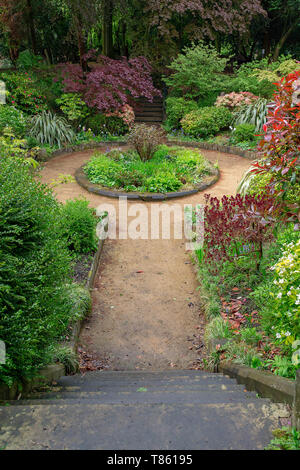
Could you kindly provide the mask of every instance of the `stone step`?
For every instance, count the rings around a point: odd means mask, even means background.
[[[234,381],[214,384],[210,383],[176,383],[167,382],[163,383],[159,381],[153,382],[127,382],[123,383],[117,382],[115,383],[102,381],[104,382],[93,382],[81,385],[61,385],[53,387],[50,393],[72,392],[108,392],[116,391],[129,393],[130,392],[135,392],[140,389],[147,389],[148,393],[160,391],[165,392],[204,392],[208,391],[211,392],[218,391],[222,392],[231,391],[238,391],[244,393],[245,389],[243,385],[237,385]]]
[[[281,411],[278,405],[264,403],[259,400],[248,403],[244,401],[234,403],[202,404],[116,404],[82,403],[53,405],[49,404],[0,407],[0,421],[1,425],[0,448],[29,450],[33,449],[108,450],[198,450],[254,450],[263,449],[269,442],[272,437],[271,430],[278,427],[278,417]]]
[[[67,376],[63,377],[57,382],[59,386],[63,387],[78,386],[85,390],[101,386],[104,384],[113,384],[122,388],[129,386],[148,386],[167,385],[184,386],[204,384],[206,386],[210,384],[226,384],[224,385],[236,384],[236,381],[227,376],[219,374],[215,374],[199,373],[199,371],[187,371],[180,373],[166,371],[162,372],[157,372],[145,371],[139,372],[133,371],[101,371],[90,372],[84,375],[77,374],[72,376]]]
[[[135,119],[136,122],[145,122],[149,123],[154,122],[162,122],[163,120],[163,118],[161,117],[156,117],[158,118],[143,116],[145,117],[140,117]]]
[[[50,403],[54,405],[85,403],[116,404],[170,404],[175,403],[182,404],[186,403],[193,404],[211,404],[241,402],[256,402],[257,398],[255,393],[248,392],[244,393],[239,390],[208,390],[194,391],[189,390],[175,391],[162,390],[142,392],[137,391],[117,392],[113,390],[108,391],[90,392],[85,392],[79,391],[75,392],[65,391],[57,391],[43,395],[13,402],[6,402],[12,405],[21,406],[34,404],[43,405]],[[263,401],[268,404],[268,399]]]

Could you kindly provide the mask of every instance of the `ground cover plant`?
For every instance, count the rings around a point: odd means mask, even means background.
[[[106,187],[129,191],[150,192],[169,192],[176,191],[182,188],[190,188],[201,182],[202,178],[211,173],[211,167],[206,159],[196,150],[186,149],[179,147],[169,147],[165,145],[158,146],[151,159],[142,160],[137,152],[131,151],[113,150],[105,154],[97,153],[94,156],[85,166],[84,171],[90,181],[96,184]]]

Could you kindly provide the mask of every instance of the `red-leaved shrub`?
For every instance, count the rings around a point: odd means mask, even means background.
[[[272,196],[260,195],[251,196],[247,195],[243,198],[239,193],[238,195],[229,197],[223,196],[221,200],[216,197],[205,195],[206,202],[205,211],[205,253],[206,257],[209,262],[215,261],[228,260],[238,256],[255,254],[257,259],[257,269],[259,269],[260,262],[263,255],[263,244],[267,241],[273,239],[273,230],[276,220],[276,216],[279,210],[279,205]]]
[[[277,91],[274,95],[274,102],[268,113],[267,122],[263,127],[264,133],[263,138],[259,145],[259,153],[262,160],[253,164],[255,173],[267,173],[271,174],[270,190],[284,201],[285,195],[292,186],[297,187],[300,183],[299,171],[300,153],[300,102],[293,104],[294,85],[300,77],[300,71],[299,71],[282,78],[280,82],[276,84]],[[285,206],[285,211],[288,215],[291,221],[299,211],[299,203],[292,206]]]
[[[99,56],[96,63],[92,63],[90,71],[85,72],[79,64],[59,64],[57,68],[64,87],[64,91],[68,93],[76,92],[82,94],[83,99],[88,106],[104,113],[117,111],[127,104],[131,104],[133,100],[140,97],[144,97],[151,101],[155,95],[160,95],[160,91],[155,88],[152,81],[151,72],[151,67],[146,58],[142,57],[133,58],[128,60],[124,57],[118,60],[116,60],[103,56]],[[89,54],[87,58],[91,58]]]

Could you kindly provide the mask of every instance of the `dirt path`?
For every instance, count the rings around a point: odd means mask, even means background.
[[[185,250],[185,240],[175,240],[172,236],[171,240],[106,240],[101,266],[97,277],[93,294],[93,310],[91,316],[84,326],[81,336],[81,342],[84,348],[102,358],[107,357],[112,369],[126,370],[135,369],[165,369],[174,367],[183,368],[195,367],[201,356],[203,323],[194,268],[190,261],[190,255]],[[205,150],[201,152],[212,162],[218,161],[222,173],[219,182],[210,189],[210,193],[217,196],[234,194],[238,183],[246,170],[250,165],[249,161],[240,157]],[[42,172],[42,180],[48,183],[60,174],[74,174],[76,169],[91,157],[92,150],[79,153],[60,156],[48,162]],[[117,209],[118,201],[89,193],[75,183],[69,183],[56,188],[58,199],[63,202],[68,199],[83,196],[90,201],[91,206],[96,207],[104,203],[113,204]],[[173,201],[178,205],[203,203],[203,192],[195,195]],[[141,203],[151,210],[151,203]],[[129,208],[132,203],[128,202]],[[118,229],[118,218],[116,224]]]

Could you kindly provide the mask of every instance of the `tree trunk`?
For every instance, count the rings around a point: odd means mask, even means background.
[[[113,30],[112,26],[113,20],[113,6],[111,0],[106,0],[104,6],[103,18],[102,29],[102,51],[103,55],[107,56],[112,58],[113,52],[113,36],[112,34]]]
[[[32,7],[31,0],[27,0],[27,8],[28,22],[31,40],[32,48],[34,54],[36,55],[38,54],[36,37],[34,21],[33,16],[33,12]]]
[[[283,34],[276,47],[273,55],[273,59],[275,62],[278,58],[280,54],[281,50],[291,33],[298,23],[298,19],[296,20],[284,34]]]

